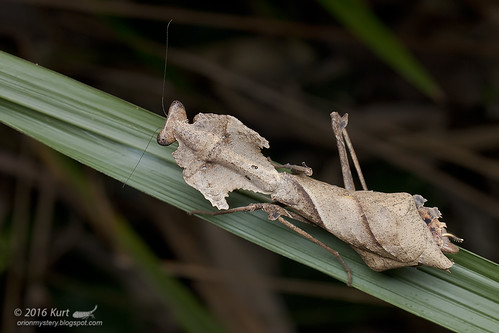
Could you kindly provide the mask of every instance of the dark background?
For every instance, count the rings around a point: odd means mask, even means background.
[[[170,18],[168,67],[164,97],[167,106],[174,98],[183,101],[190,118],[200,112],[231,114],[269,140],[271,147],[266,153],[277,161],[298,164],[304,161],[314,169],[314,177],[333,184],[342,184],[334,138],[329,126],[329,113],[333,110],[351,115],[349,129],[370,190],[418,193],[429,199],[428,206],[439,206],[450,231],[466,239],[463,247],[497,262],[499,151],[499,3],[491,0],[452,0],[404,2],[385,0],[367,1],[370,10],[394,33],[438,83],[444,95],[430,99],[388,66],[315,1],[242,1],[238,3],[194,1],[70,1],[41,0],[0,2],[0,49],[69,76],[161,115],[162,82],[166,26]],[[243,332],[337,331],[352,332],[439,332],[445,329],[346,287],[315,271],[257,247],[146,196],[111,179],[75,164],[102,188],[102,192],[171,271],[197,294],[206,306],[228,330]],[[105,326],[87,331],[180,331],[169,311],[145,281],[139,268],[123,270],[123,259],[103,235],[102,225],[89,223],[77,200],[65,200],[72,187],[57,181],[57,168],[42,162],[39,145],[2,124],[0,134],[0,276],[2,301],[2,331],[13,330],[13,307],[55,306],[90,309],[97,303]],[[264,286],[249,277],[272,276],[272,283]],[[215,283],[217,292],[208,292]]]

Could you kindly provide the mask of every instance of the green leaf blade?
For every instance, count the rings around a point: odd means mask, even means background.
[[[116,179],[122,181],[128,177],[150,139],[151,135],[163,122],[162,118],[114,97],[52,72],[6,54],[0,52],[0,121],[34,138],[59,151]],[[350,247],[321,229],[306,225],[304,229],[331,247],[339,251],[352,270],[354,287],[403,309],[455,331],[488,332],[499,331],[497,317],[499,282],[499,266],[465,250],[452,257],[456,263],[449,273],[430,268],[406,268],[377,273],[369,269]],[[200,216],[232,233],[289,258],[295,260],[345,282],[348,276],[336,258],[319,247],[282,226],[268,220],[263,212],[254,212],[211,217]],[[213,209],[200,193],[183,182],[180,168],[174,163],[171,153],[176,147],[162,147],[151,144],[128,184],[157,198],[186,211],[197,209],[204,210]],[[232,207],[248,204],[254,199],[240,193],[233,193],[229,199]]]
[[[424,94],[436,101],[441,101],[444,95],[439,86],[424,68],[402,44],[398,40],[384,24],[377,19],[362,2],[355,0],[319,0],[317,1],[364,43],[380,58],[384,61],[403,77],[410,82]]]

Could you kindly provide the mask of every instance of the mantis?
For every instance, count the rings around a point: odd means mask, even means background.
[[[306,166],[284,165],[290,172],[277,172],[276,164],[261,154],[261,149],[270,147],[268,141],[232,116],[200,113],[189,124],[184,106],[180,101],[174,101],[171,105],[163,128],[157,136],[157,143],[166,147],[176,141],[180,144],[173,155],[178,165],[183,168],[183,176],[186,183],[200,191],[211,204],[220,210],[215,212],[190,212],[215,215],[246,211],[262,210],[267,213],[270,220],[279,222],[333,254],[342,263],[348,276],[348,286],[352,283],[351,271],[339,253],[318,240],[302,229],[287,220],[291,219],[319,226],[351,246],[372,270],[381,271],[400,267],[423,265],[447,270],[454,265],[442,252],[457,253],[459,249],[450,240],[461,242],[460,238],[447,232],[445,223],[439,221],[441,215],[437,208],[424,207],[424,197],[404,193],[383,193],[368,190],[347,131],[348,115],[341,116],[335,112],[331,113],[332,127],[339,151],[345,188],[311,179],[312,169]],[[230,208],[225,199],[234,189],[243,189],[267,195],[272,199],[272,203],[254,203],[244,207]],[[349,165],[347,149],[350,153],[362,185],[362,190],[356,190]]]

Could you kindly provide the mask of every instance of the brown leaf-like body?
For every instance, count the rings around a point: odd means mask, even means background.
[[[453,264],[442,252],[435,242],[429,229],[419,214],[412,196],[406,193],[384,193],[369,191],[351,191],[307,177],[283,174],[281,185],[271,197],[275,200],[284,203],[309,220],[327,230],[348,244],[361,255],[366,264],[373,270],[380,271],[404,266],[425,265],[445,269],[450,268]]]
[[[390,194],[370,191],[353,191],[312,179],[302,174],[278,173],[270,161],[261,154],[261,148],[268,148],[268,142],[256,132],[248,128],[235,118],[227,115],[199,114],[194,118],[193,124],[187,123],[183,105],[179,102],[173,102],[167,125],[158,138],[158,142],[168,144],[176,140],[180,143],[173,155],[178,165],[184,168],[183,175],[186,182],[198,190],[218,209],[229,209],[225,199],[232,190],[243,189],[270,195],[272,199],[285,205],[309,221],[323,228],[351,246],[372,270],[379,271],[406,266],[425,265],[442,269],[449,269],[453,264],[441,251],[454,252],[458,249],[449,242],[448,236],[457,237],[446,233],[445,224],[437,220],[441,216],[436,208],[429,208],[422,206],[425,200],[419,196],[414,197],[407,193],[394,193]]]
[[[175,136],[180,145],[173,155],[178,165],[184,168],[183,175],[186,183],[200,191],[214,206],[220,209],[225,209],[229,207],[225,199],[233,189],[243,189],[266,194],[270,194],[278,185],[280,177],[272,164],[261,154],[260,149],[264,147],[268,149],[268,142],[256,132],[243,125],[238,119],[227,115],[205,114],[198,114],[194,119],[193,125],[179,121],[174,129]]]

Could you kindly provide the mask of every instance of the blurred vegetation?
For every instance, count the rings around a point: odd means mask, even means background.
[[[233,114],[272,143],[268,154],[278,161],[307,162],[320,180],[341,185],[340,172],[327,117],[331,109],[350,113],[350,134],[357,149],[370,189],[388,192],[400,191],[422,194],[443,212],[450,230],[466,239],[464,247],[497,262],[499,149],[498,15],[499,5],[492,1],[417,1],[409,4],[392,1],[371,1],[368,8],[352,0],[352,6],[364,15],[375,15],[380,19],[353,27],[352,8],[329,8],[327,2],[248,1],[234,4],[195,2],[141,3],[129,1],[80,1],[76,3],[43,0],[35,1],[5,1],[0,4],[0,49],[40,64],[161,114],[162,74],[166,23],[173,18],[169,38],[170,45],[165,100],[180,99],[186,106],[191,117],[198,112]],[[75,163],[58,161],[39,145],[2,125],[0,159],[0,258],[3,332],[11,329],[13,303],[26,307],[66,305],[74,309],[91,309],[96,302],[104,308],[105,326],[88,331],[182,331],[161,299],[161,293],[149,283],[147,268],[127,265],[127,257],[110,236],[107,223],[96,223],[88,195],[97,196],[104,207],[111,206],[131,222],[136,238],[142,239],[165,267],[199,295],[205,307],[229,330],[267,331],[271,332],[336,330],[341,331],[442,331],[440,327],[348,289],[319,273],[239,239],[191,217]],[[275,278],[273,285],[247,290],[247,283],[236,283],[246,274]],[[366,25],[372,33],[380,29],[390,35],[373,34],[390,46],[376,50],[375,40],[366,43]],[[418,74],[409,74],[394,62],[400,48],[408,61],[400,61]],[[87,186],[94,193],[81,195]]]

